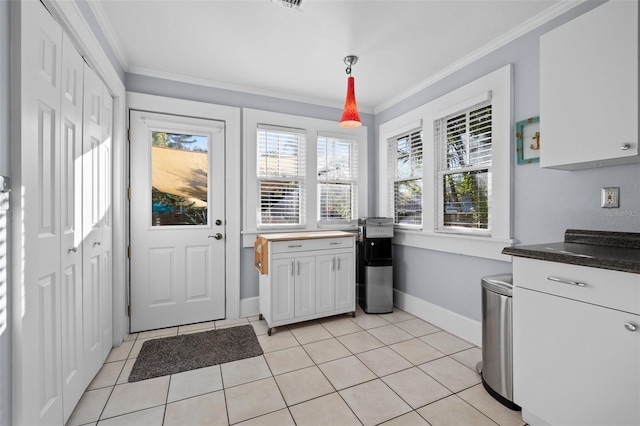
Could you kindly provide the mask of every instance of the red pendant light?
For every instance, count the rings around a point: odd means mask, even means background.
[[[344,61],[347,65],[346,73],[350,76],[348,78],[347,93],[343,113],[339,123],[340,127],[352,128],[361,126],[361,121],[358,113],[355,95],[354,83],[355,79],[351,75],[351,66],[357,62],[358,58],[352,55],[344,57]]]

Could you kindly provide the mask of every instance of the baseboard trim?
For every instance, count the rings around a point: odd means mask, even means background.
[[[398,290],[394,290],[394,305],[407,312],[472,343],[480,347],[482,343],[482,331],[481,322],[470,319],[459,314]],[[259,297],[240,299],[240,318],[259,315]]]
[[[251,298],[240,299],[240,316],[241,318],[258,315],[259,313],[259,297],[253,297]]]
[[[482,327],[481,322],[470,319],[459,314],[398,290],[394,290],[394,305],[401,309],[465,340],[477,346],[481,346],[482,342]]]

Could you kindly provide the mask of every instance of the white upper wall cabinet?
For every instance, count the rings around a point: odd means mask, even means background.
[[[540,42],[540,95],[541,167],[572,170],[640,162],[638,154],[638,3],[634,1],[610,1],[541,36]]]

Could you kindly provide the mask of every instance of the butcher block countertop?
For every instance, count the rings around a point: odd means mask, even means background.
[[[269,252],[268,244],[269,242],[301,240],[333,238],[352,237],[356,237],[357,233],[353,232],[337,231],[305,231],[301,232],[271,233],[257,235],[254,245],[254,265],[260,274],[268,274],[268,262]]]
[[[354,232],[338,231],[305,231],[301,232],[272,233],[270,233],[257,235],[267,241],[284,241],[297,240],[314,239],[327,238],[354,237],[358,234]]]

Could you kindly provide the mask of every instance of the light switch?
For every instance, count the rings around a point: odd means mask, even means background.
[[[601,208],[619,208],[619,187],[606,187],[601,189]]]

